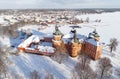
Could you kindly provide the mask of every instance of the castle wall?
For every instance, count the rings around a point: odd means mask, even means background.
[[[90,42],[85,42],[84,49],[85,53],[93,59],[96,60],[100,58],[102,50],[102,46],[98,45],[100,46],[95,46],[95,45],[88,43]]]
[[[101,57],[102,51],[102,46],[98,46],[97,49],[96,53],[95,60],[98,59],[102,58]]]
[[[54,38],[50,37],[44,37],[44,42],[52,42],[52,39]]]

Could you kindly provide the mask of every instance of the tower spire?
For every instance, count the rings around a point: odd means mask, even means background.
[[[76,34],[76,30],[74,30],[74,34],[73,39],[76,44],[78,41]]]

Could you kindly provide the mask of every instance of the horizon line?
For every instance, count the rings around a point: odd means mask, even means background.
[[[50,9],[54,10],[58,10],[56,9],[60,10],[59,9],[65,10],[64,9],[70,10],[71,9],[75,10],[78,9],[120,9],[120,8],[1,8],[0,10],[23,10],[30,9],[28,10],[32,9],[31,10],[35,9],[42,10],[50,10],[48,9],[52,10]]]

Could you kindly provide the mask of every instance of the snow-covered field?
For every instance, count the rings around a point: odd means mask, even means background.
[[[22,53],[17,56],[15,55],[9,55],[11,56],[7,58],[9,59],[7,63],[9,67],[8,69],[9,69],[10,74],[15,75],[21,77],[21,79],[30,79],[31,75],[32,72],[37,71],[39,72],[37,73],[41,75],[43,78],[45,74],[47,70],[48,71],[55,76],[56,79],[71,79],[73,66],[76,64],[77,60],[77,58],[71,58],[70,56],[68,61],[65,61],[61,64],[60,64],[57,62],[48,57],[44,56],[29,54]],[[84,35],[86,35],[86,36],[96,28],[97,31],[101,38],[101,42],[104,42],[105,44],[109,44],[110,37],[111,38],[117,38],[117,39],[120,43],[120,28],[119,30],[120,22],[120,12],[116,12],[112,13],[108,13],[96,14],[92,14],[77,16],[75,17],[82,19],[80,18],[85,19],[87,17],[89,17],[90,21],[90,23],[88,23],[78,24],[83,28],[78,28],[77,31],[77,33]],[[112,74],[114,79],[120,79],[120,76],[118,76],[118,72],[120,75],[120,45],[119,45],[116,52],[110,53],[108,48],[104,47],[103,46],[103,50],[102,57],[109,57],[111,59],[113,67],[113,74]],[[33,29],[34,34],[38,34],[42,33],[51,35],[54,31],[54,25],[48,25],[50,26],[45,29],[38,32],[38,29],[34,29],[40,26],[31,27],[27,26],[23,27],[25,28]],[[71,25],[65,25],[60,27],[61,32],[65,34],[68,34],[72,28],[68,27]],[[93,70],[96,66],[96,61],[91,61],[91,67],[94,67]],[[101,22],[99,23],[93,21],[97,19],[101,19]],[[1,37],[0,40],[2,41]]]

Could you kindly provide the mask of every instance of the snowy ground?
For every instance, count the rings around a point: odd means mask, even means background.
[[[46,71],[48,71],[52,74],[58,79],[70,79],[70,74],[71,76],[70,70],[72,69],[69,69],[70,65],[68,68],[68,66],[64,64],[60,64],[52,60],[51,58],[43,56],[28,54],[30,55],[26,54],[20,54],[20,56],[11,56],[10,60],[8,61],[13,62],[12,64],[10,63],[8,64],[9,66],[10,71],[12,75],[18,75],[22,77],[24,79],[30,79],[31,76],[33,71],[38,71],[41,77],[43,77],[45,75]],[[10,61],[11,60],[13,61]]]
[[[72,75],[71,76],[73,67],[76,64],[77,60],[76,58],[70,58],[66,63],[66,61],[61,64],[60,64],[48,57],[36,55],[31,54],[27,54],[21,53],[19,56],[13,55],[8,58],[9,60],[7,64],[9,65],[9,68],[10,74],[17,75],[21,76],[23,79],[29,79],[31,75],[31,71],[32,73],[34,70],[38,71],[41,76],[42,74],[42,78],[45,74],[46,70],[50,71],[56,78],[57,79],[70,79]],[[109,43],[110,38],[117,38],[120,43],[120,38],[119,34],[120,34],[119,28],[120,20],[120,12],[113,12],[115,13],[110,13],[94,14],[90,14],[86,15],[76,16],[77,18],[81,18],[86,19],[84,18],[89,17],[90,19],[90,23],[78,24],[83,28],[78,28],[77,31],[77,33],[81,34],[86,35],[86,36],[96,28],[98,32],[101,37],[101,42],[103,42],[107,44]],[[109,57],[111,59],[113,67],[113,75],[114,79],[119,79],[118,73],[120,73],[120,46],[119,44],[117,51],[112,53],[112,55],[109,51],[108,48],[104,47],[102,57]],[[54,32],[54,25],[48,25],[50,26],[43,30],[39,30],[39,32],[36,31],[38,31],[37,27],[41,27],[39,26],[26,26],[23,28],[29,28],[33,30],[34,34],[42,34],[40,33],[46,34],[46,33],[50,35]],[[72,28],[69,27],[69,25],[65,25],[60,27],[61,32],[65,34],[69,33]],[[96,61],[92,61],[91,64],[92,62],[91,66],[96,67]],[[93,21],[97,19],[101,19],[101,20],[100,24]],[[0,40],[2,41],[1,38]]]
[[[119,40],[119,45],[120,43],[120,35],[119,37],[120,31],[119,32],[120,27],[119,29],[120,17],[119,19],[120,15],[120,12],[115,12],[113,13],[108,13],[96,14],[92,14],[80,16],[76,16],[79,18],[83,18],[83,19],[87,17],[89,17],[91,22],[88,24],[84,24],[83,26],[90,28],[96,28],[98,32],[101,37],[101,42],[103,42],[107,44],[109,44],[110,38],[117,38],[118,42]],[[120,44],[115,53],[114,51],[112,54],[110,53],[108,48],[107,47],[103,47],[103,52],[102,57],[109,57],[111,59],[113,67],[113,73],[114,79],[119,79],[120,77],[116,76],[118,74],[120,74],[120,60],[119,60],[120,58]],[[94,23],[93,21],[97,19],[101,19],[101,23]],[[87,32],[87,29],[86,30]]]

